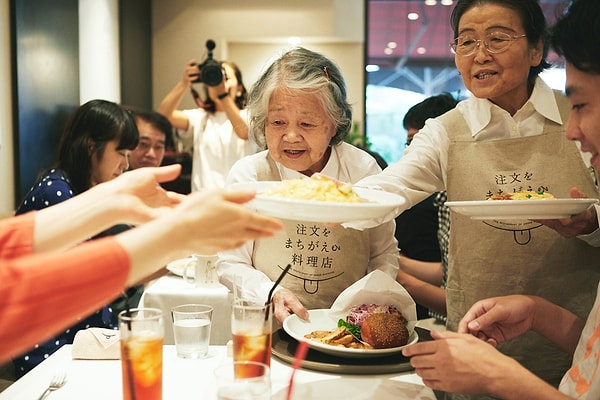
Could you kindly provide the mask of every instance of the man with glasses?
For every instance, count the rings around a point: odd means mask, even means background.
[[[161,165],[165,153],[165,149],[167,138],[171,138],[172,132],[172,125],[165,116],[154,111],[149,111],[137,109],[130,109],[133,115],[139,132],[139,142],[137,146],[129,155],[129,159],[130,169],[135,169],[143,167],[157,167]]]
[[[560,198],[597,196],[597,189],[590,167],[590,158],[564,136],[570,108],[565,96],[558,92],[553,92],[537,75],[548,67],[545,17],[537,0],[457,0],[451,19],[456,48],[455,63],[465,85],[472,95],[443,116],[428,121],[415,137],[402,158],[379,174],[360,181],[356,185],[377,186],[400,195],[407,201],[399,213],[424,199],[434,192],[446,190],[449,201],[484,201],[491,195],[529,190],[545,190]],[[460,319],[473,304],[484,298],[513,294],[524,294],[538,296],[584,317],[589,313],[600,274],[596,263],[600,256],[597,211],[594,207],[569,218],[544,220],[490,218],[477,220],[452,212],[451,219],[448,276],[446,291],[447,329],[457,331]],[[543,337],[531,333],[499,345],[499,349],[548,382],[557,386],[570,364],[571,356]]]

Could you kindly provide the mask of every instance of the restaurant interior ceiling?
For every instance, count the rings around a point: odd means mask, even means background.
[[[460,84],[454,64],[454,56],[450,50],[449,44],[454,37],[450,25],[450,16],[457,0],[367,0],[367,25],[366,29],[367,57],[367,64],[373,72],[369,72],[368,83],[378,85],[405,88],[407,81],[424,80],[449,80],[453,78]],[[554,21],[557,9],[565,4],[565,0],[539,0],[550,24]]]

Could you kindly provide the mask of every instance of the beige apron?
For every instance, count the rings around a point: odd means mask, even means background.
[[[600,249],[591,247],[577,238],[564,238],[554,231],[535,222],[524,220],[474,220],[452,212],[451,223],[447,291],[448,329],[456,330],[459,320],[473,303],[484,298],[512,294],[528,294],[541,296],[572,311],[585,319],[593,304],[600,271],[597,265],[600,257]],[[474,140],[462,116],[456,109],[442,118],[450,138],[447,193],[449,201],[472,200],[483,200],[492,193],[511,192],[523,189],[543,189],[561,198],[569,197],[569,189],[574,186],[594,198],[597,192],[590,170],[586,167],[575,144],[566,139],[563,126],[546,120],[542,135],[524,138],[478,142]],[[521,337],[500,345],[500,350],[516,359],[531,371],[556,386],[571,363],[571,357],[537,334],[530,332]],[[557,98],[563,121],[567,120],[569,106],[564,98],[558,94]]]
[[[344,228],[340,226],[330,227],[312,222],[283,220],[285,230],[272,237],[259,240],[255,242],[252,258],[255,268],[265,273],[272,281],[276,279],[289,262],[292,266],[281,285],[292,291],[307,309],[329,308],[340,293],[349,286],[367,274],[370,257],[369,234],[368,230],[362,231]],[[272,157],[266,155],[264,159],[258,159],[256,167],[258,181],[280,181],[281,177]]]

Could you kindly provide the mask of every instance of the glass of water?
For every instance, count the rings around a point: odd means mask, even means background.
[[[175,307],[171,310],[175,343],[178,357],[198,359],[207,357],[210,339],[212,313],[213,309],[211,306],[199,304],[188,304]]]

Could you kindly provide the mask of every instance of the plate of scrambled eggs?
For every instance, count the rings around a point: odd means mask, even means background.
[[[380,190],[361,188],[355,188],[350,185],[326,179],[300,178],[280,181],[264,181],[235,183],[227,187],[230,189],[255,190],[257,194],[255,198],[246,204],[247,207],[265,215],[284,219],[328,223],[340,223],[381,218],[391,212],[396,208],[404,203],[404,199],[397,195]]]

